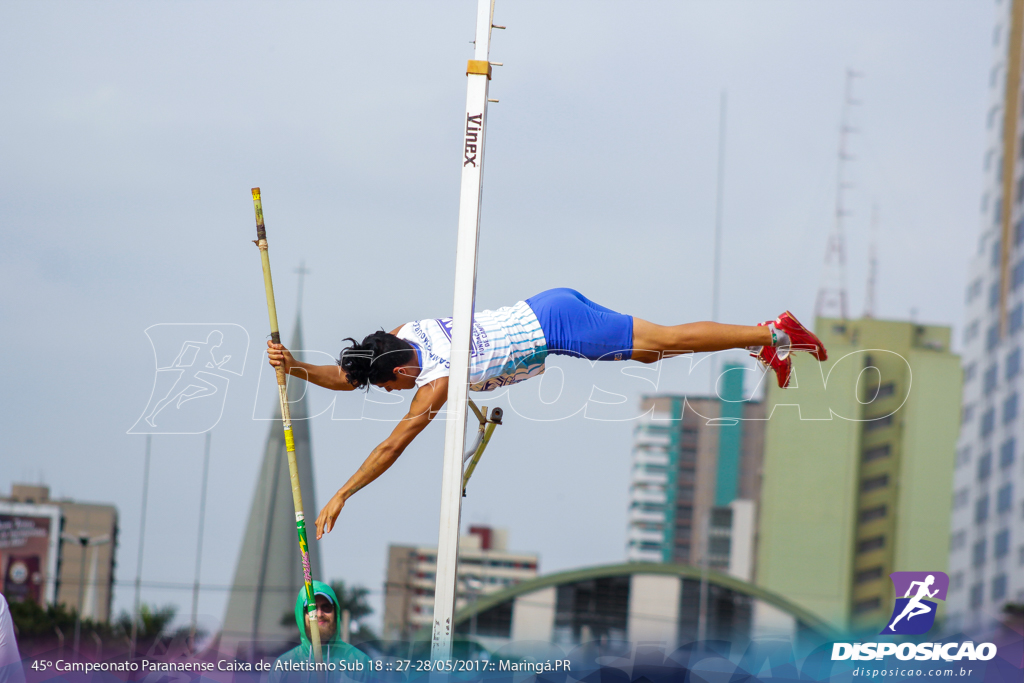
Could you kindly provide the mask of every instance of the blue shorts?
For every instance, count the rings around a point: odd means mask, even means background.
[[[526,300],[539,321],[547,343],[548,354],[569,355],[595,360],[627,360],[631,358],[633,326],[633,316],[621,314],[593,303],[577,291],[566,288],[558,288],[545,291]]]

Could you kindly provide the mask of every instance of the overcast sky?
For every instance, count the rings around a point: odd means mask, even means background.
[[[130,608],[138,547],[144,437],[126,433],[146,408],[157,368],[145,330],[158,323],[234,323],[248,331],[250,346],[243,374],[231,380],[223,417],[214,429],[202,581],[215,587],[230,584],[269,422],[274,395],[257,396],[258,380],[273,381],[260,355],[268,330],[249,188],[261,185],[285,341],[295,323],[296,265],[306,259],[305,346],[336,356],[343,338],[451,312],[466,60],[471,59],[475,1],[425,3],[96,3],[10,2],[0,5],[0,311],[9,347],[1,410],[0,492],[16,482],[46,482],[56,496],[116,504],[121,516],[115,610]],[[554,286],[572,286],[605,306],[663,324],[709,318],[720,92],[728,91],[721,320],[752,325],[788,309],[810,320],[835,200],[838,133],[846,68],[860,70],[851,150],[848,236],[850,312],[862,311],[871,205],[880,211],[877,315],[960,326],[967,260],[977,236],[995,6],[992,1],[536,2],[498,0],[491,60],[505,63],[493,76],[479,261],[478,308],[498,308]],[[517,403],[474,477],[462,521],[507,527],[512,549],[538,552],[542,572],[624,560],[631,422],[590,420],[551,408],[529,382],[499,400]],[[336,531],[321,544],[325,575],[371,587],[379,624],[388,543],[436,544],[443,426],[430,427],[385,476],[348,502]],[[154,436],[144,581],[192,583],[203,436]],[[330,411],[312,421],[317,504],[325,502],[389,430],[387,422],[332,420]],[[609,365],[592,373],[558,358],[567,380],[565,401],[585,401],[594,376],[637,402],[642,387]],[[679,359],[664,367],[657,391],[707,391],[707,377]],[[187,620],[191,590],[146,588],[143,601],[176,605]],[[199,601],[205,627],[217,629],[227,593],[210,588]],[[317,411],[330,407],[331,393],[314,387],[309,396]],[[335,411],[359,411],[363,395],[344,395]]]

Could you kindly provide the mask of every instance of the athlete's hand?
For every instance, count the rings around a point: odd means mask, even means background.
[[[276,368],[282,365],[284,366],[285,374],[289,374],[292,367],[295,361],[289,351],[281,344],[275,344],[270,340],[267,341],[268,351],[267,351],[269,363]]]
[[[321,510],[315,522],[317,531],[316,537],[319,541],[325,533],[329,533],[333,528],[346,500],[339,490]]]

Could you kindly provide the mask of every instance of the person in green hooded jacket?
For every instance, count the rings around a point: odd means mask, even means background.
[[[320,581],[313,581],[313,591],[317,606],[317,619],[324,663],[335,663],[336,671],[327,671],[325,681],[367,680],[369,675],[369,659],[361,650],[341,640],[341,618],[338,597],[330,586]],[[314,662],[307,613],[307,598],[304,586],[299,592],[295,605],[295,615],[302,644],[281,655],[275,662],[269,677],[269,683],[301,683],[316,681],[316,673],[310,668],[303,668]]]

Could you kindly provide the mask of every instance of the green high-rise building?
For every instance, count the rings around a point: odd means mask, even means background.
[[[889,574],[894,571],[945,571],[948,563],[951,483],[960,418],[961,376],[959,357],[949,351],[950,328],[871,319],[852,320],[818,319],[816,331],[828,349],[829,360],[820,364],[807,353],[795,353],[792,387],[781,391],[773,382],[766,394],[767,419],[756,578],[758,584],[806,608],[838,628],[863,629],[881,626],[891,613],[894,596]]]

